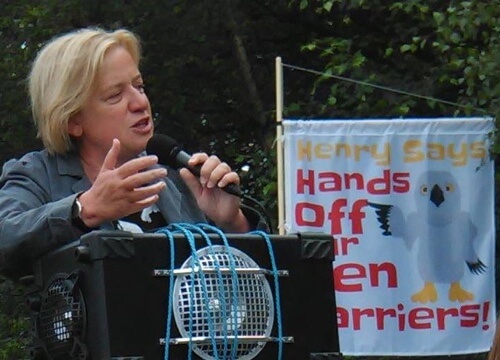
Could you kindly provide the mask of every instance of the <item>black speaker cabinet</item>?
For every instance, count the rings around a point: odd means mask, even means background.
[[[226,234],[225,239],[216,234],[187,236],[181,232],[173,234],[159,233],[134,234],[121,231],[95,231],[47,255],[36,263],[33,283],[27,297],[33,320],[33,360],[77,359],[82,360],[153,360],[167,359],[280,359],[290,360],[319,359],[340,359],[332,267],[333,253],[331,236],[319,233],[301,233],[288,235]]]

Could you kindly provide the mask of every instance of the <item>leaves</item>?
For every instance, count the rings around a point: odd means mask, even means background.
[[[285,62],[324,74],[320,75],[284,67],[285,116],[307,118],[332,117],[340,118],[371,117],[479,115],[491,114],[498,118],[500,93],[500,7],[494,2],[466,1],[452,2],[357,0],[254,0],[172,1],[78,0],[33,2],[21,0],[4,2],[0,19],[0,72],[3,76],[0,85],[0,157],[4,160],[42,146],[35,139],[25,81],[31,62],[40,46],[54,35],[77,27],[95,25],[111,29],[126,27],[138,33],[142,40],[144,49],[142,69],[155,116],[157,130],[177,137],[191,151],[202,150],[218,154],[240,173],[244,190],[263,202],[272,217],[276,217],[276,163],[274,142],[276,109],[274,62],[277,55]],[[0,321],[0,357],[14,352],[15,342],[23,322],[23,314],[3,305],[1,313],[9,314]],[[427,100],[373,87],[369,84],[435,98]],[[237,56],[237,49],[245,52],[249,65],[245,75]],[[256,93],[249,97],[248,75],[255,84]],[[1,289],[3,300],[14,301],[13,295]],[[439,99],[454,102],[467,108],[442,104]],[[239,34],[240,48],[236,46],[235,34]],[[229,25],[231,18],[236,24],[236,29]],[[247,166],[251,169],[246,172],[239,169]]]
[[[500,48],[498,42],[500,9],[492,4],[478,1],[446,2],[427,2],[415,0],[388,4],[380,1],[364,2],[334,3],[330,13],[315,19],[323,27],[336,35],[318,36],[311,39],[312,47],[302,46],[326,61],[322,71],[345,76],[353,80],[364,81],[369,78],[376,79],[376,84],[414,94],[458,103],[457,108],[434,101],[420,101],[377,91],[375,97],[366,96],[366,102],[371,106],[355,106],[348,97],[342,98],[338,93],[352,94],[352,85],[347,81],[338,85],[334,95],[337,100],[334,106],[315,106],[314,101],[327,103],[330,95],[322,87],[335,80],[320,77],[311,89],[310,110],[318,117],[341,117],[348,114],[356,116],[393,116],[406,115],[415,116],[477,115],[498,114],[497,87],[500,72],[498,64]],[[362,99],[367,90],[357,86],[353,93],[357,99]],[[310,10],[314,10],[321,4],[330,6],[330,1],[317,1]],[[385,108],[378,107],[380,96],[386,100]],[[354,54],[361,54],[362,61],[352,61]],[[361,109],[367,109],[370,113],[363,113]],[[309,8],[304,8],[303,12],[308,13]],[[349,21],[339,21],[341,17]]]
[[[0,305],[0,360],[25,359],[29,359],[29,346],[30,340],[28,336],[29,320],[23,296],[23,290],[19,285],[15,284],[8,280],[0,277]]]

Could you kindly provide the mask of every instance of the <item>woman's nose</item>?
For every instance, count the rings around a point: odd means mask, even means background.
[[[131,91],[131,95],[129,103],[129,107],[131,111],[146,110],[149,106],[149,100],[143,88],[139,89],[134,87],[132,87]]]

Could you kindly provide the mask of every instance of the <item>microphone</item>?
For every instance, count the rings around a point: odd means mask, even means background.
[[[201,165],[192,166],[188,164],[188,161],[192,156],[186,153],[174,139],[166,135],[158,134],[154,134],[147,144],[146,149],[148,154],[156,155],[160,164],[167,165],[175,169],[185,167],[198,177],[200,176]],[[240,197],[242,197],[241,189],[237,184],[231,183],[220,189],[230,194]]]

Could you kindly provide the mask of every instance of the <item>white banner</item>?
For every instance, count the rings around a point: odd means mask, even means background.
[[[333,266],[341,351],[346,355],[358,356],[363,355],[447,355],[486,352],[490,347],[495,326],[494,251],[494,166],[489,156],[490,142],[489,134],[494,128],[493,120],[488,118],[444,118],[440,119],[284,120],[285,227],[287,232],[320,231],[334,235],[335,260]]]

